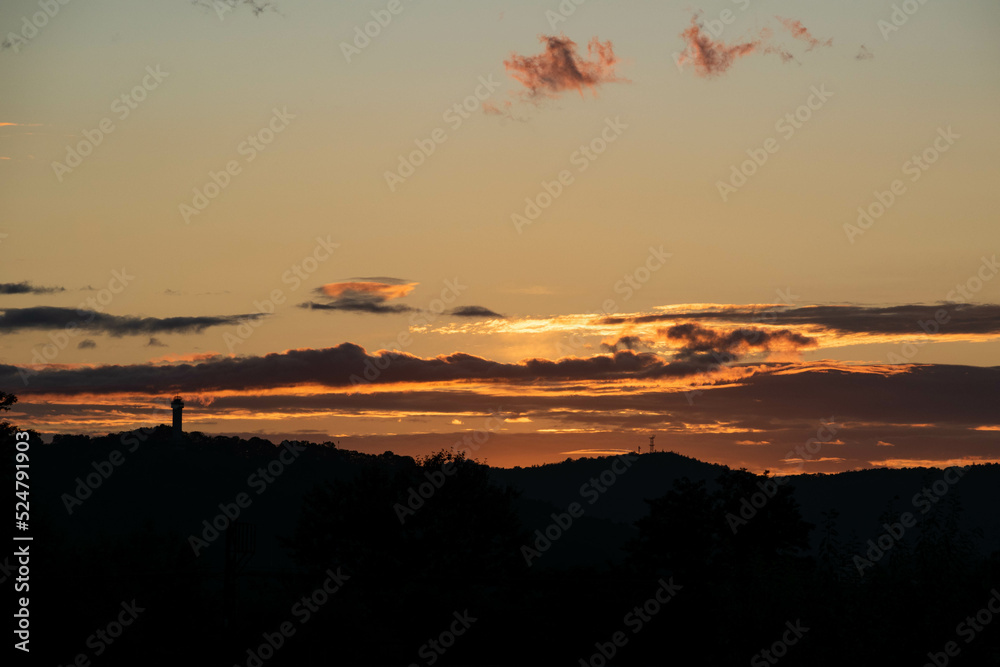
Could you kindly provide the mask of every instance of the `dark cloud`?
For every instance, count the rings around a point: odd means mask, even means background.
[[[376,314],[387,314],[411,312],[415,312],[419,310],[403,304],[385,304],[382,298],[369,296],[354,298],[342,298],[329,303],[306,302],[299,305],[299,307],[309,309],[343,311]]]
[[[148,343],[147,341],[146,347],[167,347],[167,345],[161,342],[158,338],[154,337],[150,337]]]
[[[37,286],[27,281],[16,283],[0,283],[0,294],[49,294],[66,291],[64,287],[53,287]]]
[[[785,329],[775,331],[756,328],[743,328],[727,331],[723,331],[707,328],[697,323],[683,323],[666,328],[659,329],[658,333],[672,341],[683,341],[683,347],[675,354],[676,359],[692,361],[710,359],[718,363],[726,363],[736,360],[739,356],[755,351],[796,351],[817,346],[816,340],[798,333]]]
[[[186,392],[259,389],[301,384],[315,384],[334,387],[347,386],[367,381],[379,384],[477,381],[482,382],[510,382],[591,381],[685,377],[705,372],[713,366],[707,362],[667,361],[654,354],[621,351],[609,356],[553,360],[531,359],[516,363],[503,363],[459,352],[433,358],[422,358],[402,353],[385,351],[371,355],[357,345],[345,343],[333,348],[292,350],[265,356],[215,359],[196,364],[109,366],[92,368],[27,370],[9,365],[0,365],[0,384],[28,373],[32,379],[23,393],[106,393],[129,392],[158,394],[167,391]]]
[[[451,316],[473,318],[477,317],[494,318],[503,318],[504,316],[489,309],[481,306],[474,306],[463,306],[452,309],[449,313]]]
[[[77,349],[92,349],[98,347],[95,341],[91,339],[84,339],[77,344]]]
[[[421,312],[421,309],[407,305],[388,302],[408,296],[419,283],[396,278],[384,277],[359,277],[343,281],[324,285],[313,290],[314,295],[324,300],[303,302],[299,307],[308,309],[376,314],[395,314],[413,312]],[[500,318],[504,316],[481,306],[465,306],[455,308],[447,313],[452,316],[469,318],[484,317]]]
[[[117,316],[90,310],[55,307],[3,308],[0,315],[0,332],[13,333],[24,330],[48,330],[74,328],[86,331],[103,332],[115,337],[164,333],[199,333],[209,327],[238,324],[243,320],[263,317],[260,313],[244,315],[155,318],[151,317]]]
[[[639,336],[629,335],[624,335],[612,340],[606,340],[601,342],[601,348],[609,352],[616,352],[622,350],[639,350],[648,349],[654,341],[645,339]]]
[[[266,12],[272,12],[279,13],[275,3],[265,0],[192,0],[192,4],[206,9],[210,9],[216,12],[222,18],[227,13],[236,9],[243,8],[248,8],[256,17]]]
[[[411,280],[403,279],[394,277],[378,276],[373,277],[354,277],[340,283],[331,283],[334,284],[345,284],[353,282],[372,283],[379,283],[387,285],[415,285],[419,284]]]
[[[943,322],[937,326],[940,334],[983,334],[1000,333],[1000,304],[969,304],[951,303],[936,305],[864,306],[849,305],[759,308],[738,306],[716,310],[692,311],[676,314],[664,313],[630,316],[612,316],[600,318],[597,322],[603,324],[632,324],[686,320],[713,320],[723,322],[752,323],[789,326],[796,325],[810,325],[834,331],[849,333],[918,334],[925,331],[921,324],[933,334],[935,327],[930,324],[938,317]]]
[[[1000,368],[957,366],[870,367],[819,363],[755,365],[753,375],[690,392],[655,387],[639,391],[571,392],[508,391],[499,399],[495,393],[452,385],[446,389],[430,386],[373,392],[336,392],[289,396],[278,392],[223,395],[197,409],[203,414],[285,414],[288,418],[333,413],[349,416],[388,412],[436,413],[445,412],[489,414],[495,412],[601,431],[566,434],[579,448],[592,437],[600,447],[617,446],[622,442],[645,443],[650,432],[658,432],[657,444],[700,459],[777,468],[790,450],[816,438],[819,425],[830,422],[837,424],[833,442],[824,442],[814,458],[844,458],[843,462],[807,463],[804,472],[840,470],[873,466],[886,459],[937,461],[967,457],[997,458],[1000,418],[995,408],[996,387],[1000,385]],[[65,419],[76,432],[81,421],[99,421],[113,409],[117,415],[134,414],[136,423],[169,422],[169,412],[150,410],[147,398],[124,399],[113,406],[83,397],[75,404],[33,400],[29,393],[18,402],[17,410],[36,422]],[[529,434],[513,450],[543,445],[560,434]],[[50,383],[54,376],[42,370],[33,378]],[[750,448],[736,443],[748,440],[770,442]],[[440,442],[440,432],[427,437]]]
[[[345,281],[326,284],[312,291],[319,297],[326,300],[322,302],[307,302],[299,305],[303,308],[377,314],[389,314],[411,312],[418,312],[418,309],[402,304],[390,304],[386,302],[407,296],[419,283],[395,278],[380,277],[376,278],[356,278]]]
[[[840,366],[816,362],[816,364],[775,365],[768,371],[754,374],[731,388],[708,391],[694,400],[699,408],[707,411],[720,410],[729,417],[763,424],[780,421],[782,411],[790,415],[835,416],[838,421],[853,422],[858,427],[876,428],[878,424],[897,424],[920,430],[922,424],[948,424],[963,426],[1000,423],[996,408],[996,390],[1000,383],[1000,368],[941,365],[870,367]]]
[[[615,74],[615,68],[620,59],[615,55],[612,43],[608,41],[601,43],[596,36],[587,45],[587,58],[578,54],[576,43],[564,36],[540,36],[540,40],[545,46],[543,53],[532,56],[523,56],[512,53],[509,59],[504,61],[505,69],[526,88],[525,94],[530,98],[554,97],[569,89],[583,94],[585,88],[596,94],[597,87],[606,83],[624,81]]]
[[[500,399],[493,394],[454,387],[444,390],[433,387],[379,392],[285,395],[279,393],[222,395],[211,401],[211,409],[222,413],[228,410],[301,414],[334,410],[350,414],[394,410],[410,412],[440,412],[445,403],[457,411],[489,412],[502,403],[504,415],[526,415],[539,419],[564,415],[567,421],[613,424],[627,426],[730,423],[740,428],[768,430],[768,435],[740,433],[738,439],[771,439],[771,432],[804,427],[832,417],[838,422],[852,424],[839,438],[871,438],[873,448],[879,439],[893,441],[879,433],[889,423],[913,437],[927,432],[931,423],[956,443],[961,436],[992,439],[995,453],[1000,431],[969,431],[977,425],[1000,425],[1000,417],[995,408],[996,387],[1000,385],[1000,368],[941,365],[929,365],[893,368],[848,366],[814,363],[755,366],[756,372],[739,381],[705,387],[690,399],[686,391],[653,389],[647,391],[595,393],[507,393]],[[102,404],[71,405],[38,402],[36,414],[57,415],[72,410],[83,413],[108,409]],[[51,382],[54,371],[38,371],[24,394],[31,394],[37,381]],[[27,397],[18,403],[19,409],[33,403]],[[65,373],[101,369],[79,369]]]

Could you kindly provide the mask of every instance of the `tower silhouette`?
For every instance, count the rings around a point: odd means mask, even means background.
[[[173,412],[173,438],[175,442],[180,442],[183,437],[182,416],[182,412],[184,405],[183,401],[180,396],[175,396],[172,401],[171,405]]]

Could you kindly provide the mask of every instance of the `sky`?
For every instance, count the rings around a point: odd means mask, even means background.
[[[167,0],[76,2],[10,0],[0,7],[0,194],[0,388],[20,397],[10,418],[45,434],[114,432],[169,422],[168,402],[182,394],[186,430],[324,442],[368,452],[422,455],[463,442],[493,466],[531,465],[574,457],[655,447],[735,467],[791,473],[1000,461],[1000,289],[996,213],[999,198],[1000,6],[987,0],[830,3],[748,0],[689,3],[584,1],[447,3],[430,0]]]

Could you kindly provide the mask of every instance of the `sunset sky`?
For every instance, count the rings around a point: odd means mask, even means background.
[[[755,471],[832,472],[856,468],[1000,461],[1000,187],[1000,5],[989,0],[809,3],[782,0],[529,2],[173,0],[78,2],[12,0],[0,6],[0,197],[0,389],[20,396],[11,419],[44,433],[111,433],[170,421],[164,406],[176,392],[184,396],[187,431],[329,441],[360,451],[423,455],[477,433],[477,457],[494,465],[527,465],[643,446],[656,434],[656,448]],[[823,441],[815,453],[789,454],[812,438]]]

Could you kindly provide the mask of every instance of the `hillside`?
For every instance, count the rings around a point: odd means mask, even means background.
[[[454,610],[474,605],[489,622],[444,661],[471,662],[515,631],[529,646],[536,634],[562,638],[527,663],[540,664],[582,652],[654,582],[673,576],[695,591],[658,630],[633,646],[635,661],[653,657],[678,631],[717,641],[713,628],[689,626],[711,600],[715,614],[738,614],[767,589],[769,610],[719,647],[716,658],[741,655],[766,628],[793,614],[824,615],[832,638],[846,632],[830,613],[862,602],[874,615],[876,587],[897,591],[878,614],[887,631],[925,634],[930,626],[913,626],[910,582],[933,581],[952,597],[931,614],[940,624],[997,584],[1000,465],[972,467],[923,514],[911,498],[943,477],[939,470],[876,470],[794,478],[734,535],[724,517],[768,480],[670,453],[580,459],[529,468],[497,469],[455,460],[444,453],[423,463],[390,454],[369,455],[325,445],[205,436],[195,432],[176,445],[164,428],[99,437],[63,436],[31,448],[37,619],[39,626],[67,628],[38,649],[54,661],[69,661],[84,648],[95,621],[132,597],[149,601],[149,627],[123,639],[105,662],[127,664],[183,614],[199,642],[214,636],[216,659],[232,664],[265,631],[287,619],[291,601],[340,566],[353,577],[322,622],[312,623],[269,664],[303,664],[322,659],[395,664],[410,658],[439,621]],[[863,577],[851,558],[865,552],[867,540],[879,538],[886,515],[893,522],[907,509],[919,515],[916,527]],[[227,566],[227,529],[233,518],[256,531],[244,567]],[[330,648],[329,635],[376,639],[375,618],[396,628],[393,641],[377,641],[378,648]],[[515,643],[496,659],[518,663]],[[844,647],[878,647],[874,635]],[[824,525],[823,511],[838,510],[838,521]],[[177,646],[164,648],[164,659],[183,654]],[[799,651],[817,665],[820,653]],[[847,597],[831,604],[830,590]],[[983,641],[984,657],[997,646]]]

